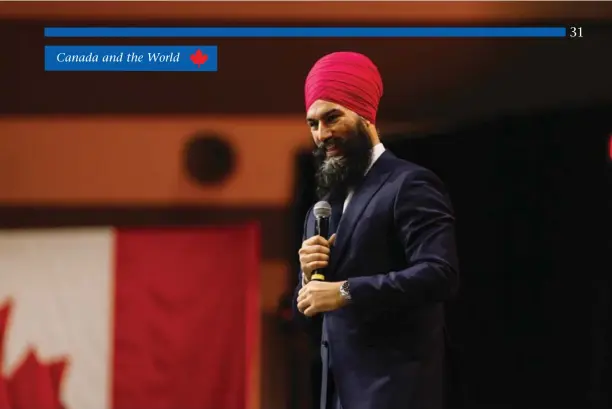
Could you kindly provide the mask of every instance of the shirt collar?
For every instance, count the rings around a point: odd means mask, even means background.
[[[366,175],[374,164],[386,150],[383,144],[382,143],[378,143],[373,147],[372,152],[372,159],[370,164],[368,168],[365,173]],[[348,194],[345,200],[344,207],[345,209],[351,197],[352,197],[354,192],[353,189],[349,189]]]
[[[372,159],[370,164],[366,171],[366,175],[368,173],[371,168],[374,164],[386,150],[383,144],[379,142],[373,147],[372,152]]]

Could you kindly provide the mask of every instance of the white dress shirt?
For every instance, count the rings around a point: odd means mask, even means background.
[[[379,143],[374,146],[372,152],[372,159],[370,164],[366,171],[366,175],[367,174],[373,165],[385,151],[386,150],[383,144],[379,142]],[[343,212],[347,210],[346,209],[349,203],[353,196],[354,191],[350,190],[348,193],[346,198],[344,202]]]

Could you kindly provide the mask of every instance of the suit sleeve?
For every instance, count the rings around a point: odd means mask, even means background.
[[[394,202],[393,209],[395,229],[404,248],[408,267],[399,271],[392,271],[370,276],[349,278],[349,284],[354,305],[375,306],[386,308],[412,306],[445,301],[453,295],[458,284],[458,263],[456,249],[454,226],[455,221],[451,204],[442,183],[434,173],[423,169],[406,176],[399,189]]]

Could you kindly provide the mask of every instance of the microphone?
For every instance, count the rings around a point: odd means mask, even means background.
[[[315,235],[319,235],[328,240],[329,232],[329,226],[332,210],[331,206],[328,202],[324,201],[320,201],[315,204],[313,212],[315,216]],[[324,269],[320,270],[314,270],[310,280],[319,281],[325,281]]]

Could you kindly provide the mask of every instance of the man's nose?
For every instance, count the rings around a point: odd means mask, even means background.
[[[328,139],[332,137],[332,133],[330,128],[327,126],[321,123],[319,126],[319,141],[324,142]]]

